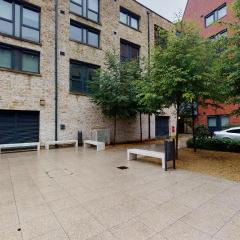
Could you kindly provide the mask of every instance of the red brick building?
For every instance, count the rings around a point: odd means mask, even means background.
[[[187,21],[193,22],[199,26],[202,36],[209,38],[214,39],[231,34],[229,30],[227,24],[222,23],[237,21],[236,20],[232,7],[235,1],[236,0],[188,0],[183,19]],[[209,106],[205,108],[199,107],[198,110],[197,124],[203,124],[207,126],[212,131],[221,129],[227,126],[240,125],[240,117],[231,115],[233,111],[240,107],[239,105],[230,105],[222,104],[220,108],[216,108]]]

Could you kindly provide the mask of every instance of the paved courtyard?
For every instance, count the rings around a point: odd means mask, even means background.
[[[182,170],[164,172],[160,166],[140,161],[126,162],[126,149],[120,148],[111,148],[103,152],[97,152],[93,149],[84,150],[80,147],[77,151],[71,148],[37,152],[4,154],[0,155],[0,240],[7,240],[105,240],[240,240],[240,184],[225,180]],[[129,166],[128,170],[119,170],[118,166]]]

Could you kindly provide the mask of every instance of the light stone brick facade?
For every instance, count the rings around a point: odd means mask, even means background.
[[[59,24],[58,39],[58,99],[59,103],[58,108],[58,140],[71,139],[77,139],[77,131],[82,131],[84,139],[90,138],[91,129],[100,128],[110,128],[113,133],[113,120],[106,118],[96,106],[91,102],[89,97],[82,95],[74,95],[69,92],[69,63],[70,59],[78,60],[84,62],[103,66],[105,52],[115,50],[118,54],[120,50],[120,38],[141,46],[140,52],[140,56],[147,58],[148,54],[148,12],[150,21],[150,44],[153,45],[154,41],[154,24],[167,29],[171,29],[171,23],[165,19],[133,0],[100,0],[100,23],[98,24],[69,12],[69,0],[59,0],[58,13]],[[7,37],[0,35],[0,42],[7,43],[39,51],[41,52],[40,74],[33,75],[9,71],[0,69],[0,109],[25,110],[31,110],[40,111],[40,139],[41,143],[55,139],[55,125],[55,52],[54,48],[55,40],[55,4],[53,0],[29,0],[26,1],[41,7],[41,41],[40,45],[29,43],[25,41]],[[101,30],[100,45],[100,49],[95,48],[75,42],[69,40],[70,19]],[[139,118],[128,121],[118,120],[117,125],[117,142],[138,141],[140,137]],[[140,27],[139,31],[130,28],[124,25],[119,22],[120,5],[140,16]],[[170,117],[170,134],[175,122],[175,113],[174,109],[167,109],[165,115]],[[143,115],[143,139],[148,138],[148,117]],[[155,139],[155,116],[151,116],[151,137]],[[66,130],[60,130],[60,124],[65,124]],[[45,100],[45,106],[40,106],[40,100]],[[60,51],[65,53],[65,56],[60,55]]]

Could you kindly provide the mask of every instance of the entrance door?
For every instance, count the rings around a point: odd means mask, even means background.
[[[0,144],[7,144],[22,143],[35,142],[39,142],[39,112],[31,111],[24,111],[0,110]]]
[[[169,135],[169,117],[161,116],[156,116],[156,133],[155,131],[156,138],[164,137],[168,137]]]

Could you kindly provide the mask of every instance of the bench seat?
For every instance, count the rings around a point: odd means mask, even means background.
[[[8,144],[1,144],[0,147],[0,152],[1,154],[1,149],[10,149],[17,148],[21,149],[19,148],[32,147],[37,147],[38,152],[40,149],[40,142],[34,142],[32,143],[24,143]]]
[[[100,142],[91,140],[84,140],[84,148],[90,147],[91,146],[95,146],[97,147],[97,151],[101,151],[105,150],[105,144],[104,142]]]
[[[77,146],[78,148],[78,141],[76,140],[63,140],[61,141],[49,141],[45,143],[45,149],[49,150],[49,146],[52,145],[59,145],[70,144],[74,144],[76,148]]]
[[[165,168],[165,154],[164,152],[160,152],[148,150],[142,149],[128,149],[127,152],[127,156],[129,161],[132,160],[136,160],[138,155],[149,157],[158,158],[162,160],[162,168]]]

